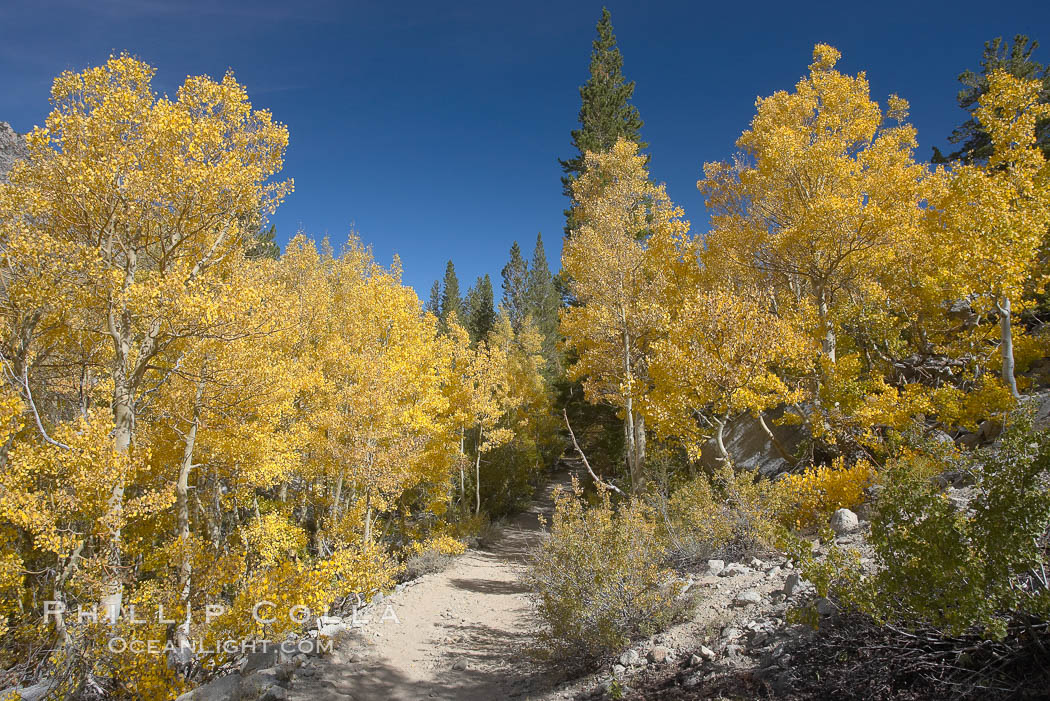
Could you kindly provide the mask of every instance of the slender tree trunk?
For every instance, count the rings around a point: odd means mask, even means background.
[[[372,536],[372,509],[371,505],[370,492],[366,496],[366,505],[364,529],[364,535],[363,540],[366,545],[370,545]]]
[[[818,312],[823,334],[822,343],[822,349],[826,357],[828,357],[833,364],[836,362],[836,351],[837,341],[834,328],[829,318],[829,306],[826,291],[821,287],[818,296]]]
[[[758,411],[757,417],[762,428],[779,455],[790,464],[794,465],[795,461],[787,452],[770,428],[767,423],[764,416],[764,412]]]
[[[716,446],[719,450],[720,456],[719,460],[725,464],[731,464],[730,457],[725,446],[724,437],[724,432],[725,426],[728,416],[717,417],[717,416],[713,418],[716,425]]]
[[[465,502],[465,471],[463,466],[466,460],[465,449],[465,430],[461,428],[460,456],[459,465],[460,480],[459,483],[459,493],[460,509],[462,509]]]
[[[1019,399],[1020,395],[1017,388],[1015,376],[1015,365],[1013,348],[1012,331],[1011,303],[1008,297],[1004,296],[997,303],[1000,319],[1000,327],[1001,341],[1000,348],[1002,359],[1002,378],[1015,399]]]
[[[475,510],[475,515],[480,513],[481,500],[480,491],[480,471],[481,447],[483,436],[483,429],[480,425],[478,428],[478,436],[476,453],[475,466],[476,497]]]
[[[641,420],[641,417],[635,417],[633,409],[633,379],[631,365],[631,339],[627,326],[626,311],[621,309],[622,334],[623,344],[624,377],[628,385],[624,408],[625,412],[625,432],[627,460],[632,493],[637,494],[641,492],[644,486],[644,476],[642,472],[644,448],[644,424],[640,431],[636,424],[636,420]],[[640,453],[638,441],[640,436],[643,441]]]
[[[126,318],[118,321],[114,311],[110,316],[110,330],[115,352],[111,372],[114,385],[112,408],[114,422],[113,437],[113,449],[119,453],[127,453],[132,441],[135,421],[134,394],[131,375],[128,370],[128,361],[131,345]],[[121,609],[123,589],[120,575],[122,548],[122,522],[125,491],[124,483],[118,481],[111,486],[107,517],[112,525],[110,529],[107,558],[109,569],[108,580],[104,585],[101,603],[103,610],[115,620]]]
[[[201,405],[205,382],[202,376],[198,383],[195,396],[192,421],[184,439],[184,450],[176,486],[176,506],[179,536],[182,548],[179,579],[180,603],[185,608],[183,621],[177,628],[175,634],[175,643],[181,649],[189,645],[189,637],[191,618],[190,601],[192,578],[192,554],[190,548],[189,477],[193,467],[193,456],[200,419]]]

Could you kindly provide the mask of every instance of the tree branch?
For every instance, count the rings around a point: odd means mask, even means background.
[[[584,453],[578,443],[570,424],[567,414],[567,410],[563,407],[563,413],[568,430],[574,446],[583,463],[592,479],[598,484],[604,488],[611,490],[621,495],[626,494],[613,484],[606,482],[597,476],[592,469]]]

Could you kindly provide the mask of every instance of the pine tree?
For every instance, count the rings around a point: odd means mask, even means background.
[[[464,317],[462,300],[460,295],[458,279],[455,272],[453,263],[450,259],[447,264],[444,280],[443,292],[441,297],[440,308],[440,317],[443,322],[447,321],[450,315],[454,313],[461,323]]]
[[[487,338],[495,323],[496,315],[494,307],[494,294],[490,276],[486,273],[484,276],[478,277],[476,283],[469,291],[466,298],[466,326],[471,338],[471,342],[476,344],[480,340]]]
[[[275,242],[276,233],[276,229],[275,225],[271,225],[269,229],[265,231],[261,229],[257,232],[251,244],[245,251],[246,257],[252,260],[267,258],[275,260],[279,258],[281,253],[280,246]]]
[[[519,332],[523,320],[527,314],[528,263],[522,255],[518,244],[515,240],[510,250],[510,257],[509,261],[502,270],[503,308],[509,319],[515,332]]]
[[[542,354],[550,371],[560,366],[557,350],[558,332],[558,315],[560,304],[560,297],[547,262],[541,234],[538,234],[528,276],[527,295],[527,308],[537,329],[543,337]]]
[[[630,101],[633,95],[635,83],[625,81],[622,71],[623,58],[617,45],[608,9],[603,7],[602,16],[597,25],[597,38],[593,41],[590,65],[590,76],[586,84],[579,88],[582,103],[578,118],[582,127],[571,132],[572,142],[577,152],[572,158],[559,161],[565,174],[562,179],[564,194],[572,200],[572,184],[584,171],[584,157],[587,151],[602,152],[609,151],[619,138],[625,138],[638,144],[641,150],[649,145],[639,139],[643,123],[637,109]],[[566,212],[566,234],[570,235],[575,225],[571,206]]]
[[[428,300],[424,306],[424,311],[439,316],[441,307],[441,289],[440,282],[435,280],[431,288]]]
[[[988,93],[988,77],[994,70],[1002,70],[1022,80],[1041,80],[1043,84],[1041,103],[1050,103],[1050,67],[1033,60],[1032,55],[1040,44],[1025,35],[1020,34],[1015,36],[1012,42],[1006,42],[1000,37],[986,43],[980,63],[980,73],[968,69],[958,76],[958,80],[965,88],[959,91],[957,98],[958,106],[970,113],[970,118],[954,130],[948,140],[953,144],[961,144],[957,150],[945,157],[936,146],[932,160],[935,163],[947,163],[956,159],[971,164],[981,164],[986,162],[993,152],[993,144],[988,133],[979,122],[975,114],[981,97]],[[1050,159],[1050,120],[1041,120],[1036,126],[1036,140],[1044,155]]]

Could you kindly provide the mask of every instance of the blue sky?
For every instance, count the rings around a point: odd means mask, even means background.
[[[536,233],[542,230],[553,267],[558,255],[564,205],[557,158],[570,155],[569,137],[579,106],[577,87],[586,80],[589,51],[602,2],[327,2],[315,0],[232,2],[93,0],[60,2],[3,0],[0,6],[0,118],[23,132],[45,120],[50,81],[58,72],[102,63],[111,52],[128,51],[158,67],[156,89],[172,94],[187,74],[220,76],[231,67],[257,106],[269,108],[292,132],[284,173],[296,180],[296,191],[274,217],[282,243],[299,228],[313,236],[344,240],[352,225],[385,263],[397,252],[405,266],[405,280],[424,295],[452,257],[464,289],[482,272],[497,276],[513,239],[530,253]],[[867,70],[877,100],[894,91],[910,101],[924,159],[964,117],[954,103],[959,71],[976,65],[985,39],[1024,33],[1044,41],[1039,60],[1050,63],[1050,2],[888,2],[653,2],[607,2],[625,60],[625,75],[637,83],[635,102],[646,124],[642,134],[650,144],[652,174],[685,209],[697,232],[706,228],[703,201],[695,187],[703,162],[731,156],[734,140],[752,119],[755,97],[790,88],[806,70],[814,42],[829,42],[843,51],[843,71]]]

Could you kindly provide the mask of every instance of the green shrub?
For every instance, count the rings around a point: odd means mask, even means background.
[[[555,509],[548,536],[531,555],[527,579],[534,593],[542,625],[540,641],[544,653],[554,659],[570,660],[582,664],[594,663],[617,653],[634,638],[653,634],[669,624],[680,610],[674,601],[679,589],[673,584],[672,572],[662,566],[666,553],[650,509],[638,501],[627,502],[614,509],[607,492],[603,492],[597,505],[588,508],[583,502],[581,489],[574,480],[572,493],[560,492],[555,496]]]
[[[712,479],[702,474],[674,490],[663,508],[662,523],[669,558],[676,566],[686,567],[712,557],[721,557],[737,560],[769,551],[779,542],[785,530],[778,524],[778,515],[782,508],[780,492],[769,482],[745,471],[735,473],[731,467],[725,466],[717,471]]]
[[[860,577],[856,564],[848,565],[842,556],[821,565],[811,564],[805,569],[822,594],[830,592],[881,621],[932,625],[953,634],[975,627],[992,637],[1001,637],[1011,616],[1022,614],[1046,620],[1050,615],[1050,593],[1047,588],[1047,540],[1050,529],[1050,490],[1047,473],[1050,466],[1050,436],[1046,433],[1032,434],[1028,420],[1020,419],[1008,429],[998,447],[976,451],[965,467],[974,477],[973,497],[965,511],[955,504],[928,477],[928,456],[908,456],[891,464],[874,513],[870,540],[880,569],[871,577]]]

